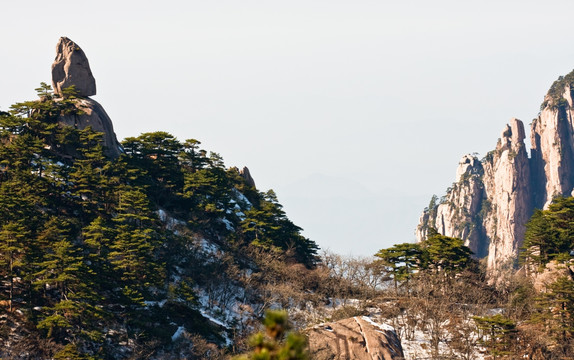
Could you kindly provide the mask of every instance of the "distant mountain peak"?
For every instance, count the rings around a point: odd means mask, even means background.
[[[525,144],[525,133],[523,123],[515,117],[504,127],[495,149],[487,154],[481,161],[470,155],[465,155],[458,167],[456,181],[438,203],[433,202],[422,214],[416,231],[417,239],[422,242],[430,228],[434,228],[442,234],[462,238],[478,257],[488,257],[488,269],[491,274],[515,263],[520,248],[524,240],[526,225],[535,208],[546,208],[555,196],[571,196],[574,189],[574,119],[573,97],[574,71],[553,83],[545,98],[539,116],[531,123],[531,153],[529,158]]]

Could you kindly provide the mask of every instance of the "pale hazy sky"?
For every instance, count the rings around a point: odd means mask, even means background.
[[[228,166],[248,166],[260,190],[274,189],[290,218],[324,249],[346,254],[369,255],[394,243],[412,241],[419,214],[434,193],[440,196],[453,181],[458,160],[466,153],[478,152],[483,155],[494,147],[504,125],[512,116],[522,119],[527,126],[535,116],[551,82],[574,69],[574,48],[572,38],[573,1],[466,1],[424,0],[402,1],[296,1],[107,1],[5,1],[0,7],[1,56],[0,61],[0,110],[7,110],[13,102],[33,99],[39,82],[51,82],[50,69],[59,36],[67,36],[80,45],[87,55],[99,89],[95,99],[105,107],[120,139],[150,131],[168,131],[181,140],[197,138],[206,150],[220,153]]]

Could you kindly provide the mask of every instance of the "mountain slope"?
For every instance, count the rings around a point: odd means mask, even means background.
[[[274,289],[285,282],[272,268],[298,270],[299,274],[313,268],[318,260],[316,243],[300,235],[301,229],[289,220],[273,191],[259,192],[247,171],[226,167],[221,156],[201,149],[199,140],[191,139],[181,142],[166,132],[145,133],[116,144],[112,126],[95,131],[97,117],[84,108],[88,96],[69,84],[54,91],[44,83],[38,90],[39,100],[15,104],[9,113],[0,113],[0,320],[1,358],[63,358],[82,359],[165,358],[217,358],[220,348],[236,344],[251,330],[266,308],[279,302]],[[71,52],[81,52],[75,43]],[[73,71],[66,74],[75,80]]]

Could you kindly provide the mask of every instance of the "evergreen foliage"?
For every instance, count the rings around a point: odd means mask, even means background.
[[[547,210],[536,210],[526,226],[525,238],[520,256],[521,262],[529,266],[533,265],[535,270],[542,271],[547,263],[554,260],[561,263],[569,261],[571,257],[570,253],[574,247],[574,197],[556,197]]]
[[[545,99],[540,108],[542,110],[548,105],[556,107],[563,107],[569,105],[562,97],[564,90],[565,86],[570,86],[571,88],[574,84],[574,71],[573,71],[564,76],[560,76],[551,86],[549,90],[547,95],[550,99]]]
[[[253,335],[250,340],[250,344],[253,349],[251,353],[240,356],[236,360],[304,360],[309,359],[306,348],[307,346],[305,337],[295,332],[289,332],[289,325],[286,311],[267,311],[264,318],[263,323],[265,327],[265,332],[260,332]]]
[[[395,290],[398,286],[398,282],[407,281],[418,268],[421,264],[422,256],[422,251],[419,244],[405,243],[394,245],[390,248],[380,250],[380,251],[374,255],[379,258],[382,264],[389,267],[394,281]]]
[[[516,334],[516,323],[500,314],[497,314],[493,316],[483,316],[485,317],[474,316],[473,318],[476,323],[478,328],[481,332],[480,343],[487,348],[487,350],[494,360],[506,355],[513,355],[511,349],[513,338]]]
[[[473,263],[471,250],[467,247],[461,239],[449,237],[439,234],[432,227],[426,240],[418,244],[408,243],[396,244],[389,248],[380,250],[375,255],[378,259],[379,263],[389,268],[394,281],[395,289],[397,289],[399,282],[404,282],[408,288],[409,280],[416,274],[423,272],[440,272],[450,277],[462,272],[471,266]]]

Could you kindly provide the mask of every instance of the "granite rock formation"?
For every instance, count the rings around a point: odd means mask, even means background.
[[[422,240],[426,238],[429,228],[434,228],[440,233],[459,238],[465,239],[465,245],[469,246],[474,254],[485,255],[487,250],[482,245],[480,241],[484,232],[481,226],[476,226],[476,217],[480,212],[484,197],[484,185],[482,181],[484,170],[482,164],[476,157],[469,155],[464,155],[459,164],[456,175],[456,181],[444,197],[440,201],[434,196],[428,208],[424,210],[420,220],[420,224],[417,228],[417,238]]]
[[[123,150],[116,137],[111,119],[101,105],[87,96],[96,95],[96,87],[95,80],[92,74],[87,57],[81,48],[76,43],[65,37],[61,37],[57,45],[56,52],[56,57],[52,66],[52,82],[55,96],[60,97],[65,96],[63,90],[71,86],[75,87],[77,99],[75,101],[75,106],[79,110],[79,114],[71,115],[61,115],[58,121],[61,125],[72,126],[81,130],[91,125],[93,130],[103,133],[103,144],[105,148],[104,153],[111,158],[117,158]]]
[[[545,98],[539,116],[531,123],[531,157],[526,150],[524,126],[520,120],[514,118],[504,128],[495,149],[487,154],[482,160],[466,154],[458,165],[455,182],[438,202],[435,196],[429,207],[424,210],[416,230],[417,240],[425,240],[429,228],[435,228],[440,234],[462,238],[478,258],[488,257],[488,269],[491,274],[515,264],[519,250],[524,239],[525,225],[536,208],[546,208],[555,196],[571,196],[574,188],[574,112],[573,101],[574,71],[564,77],[560,77],[552,86]]]
[[[57,45],[57,54],[54,62],[52,66],[52,83],[54,91],[57,95],[62,96],[64,89],[74,85],[79,96],[84,97],[96,95],[96,83],[91,71],[87,57],[81,48],[67,37],[61,37]]]
[[[400,341],[395,331],[389,327],[375,323],[367,317],[355,317],[335,322],[320,324],[307,331],[310,352],[313,359],[322,360],[330,359],[383,360],[392,360],[405,359]]]
[[[58,120],[60,124],[74,127],[81,130],[89,126],[95,131],[103,133],[103,145],[106,147],[104,151],[108,157],[117,158],[123,150],[118,142],[115,134],[113,130],[113,125],[111,119],[100,104],[94,100],[89,98],[77,99],[76,106],[81,111],[81,115],[62,115]]]
[[[540,208],[548,206],[554,196],[559,195],[571,195],[574,187],[574,117],[572,81],[574,77],[574,72],[555,83],[545,98],[540,115],[533,121],[531,131],[531,147],[533,167],[536,182],[539,186],[535,194],[535,201]]]
[[[505,127],[494,152],[492,152],[483,160],[484,172],[483,180],[486,203],[485,210],[482,217],[484,233],[489,238],[488,255],[488,269],[496,269],[512,265],[524,238],[525,226],[533,211],[531,198],[529,161],[524,142],[525,137],[523,123],[517,119],[512,119],[510,124]]]

